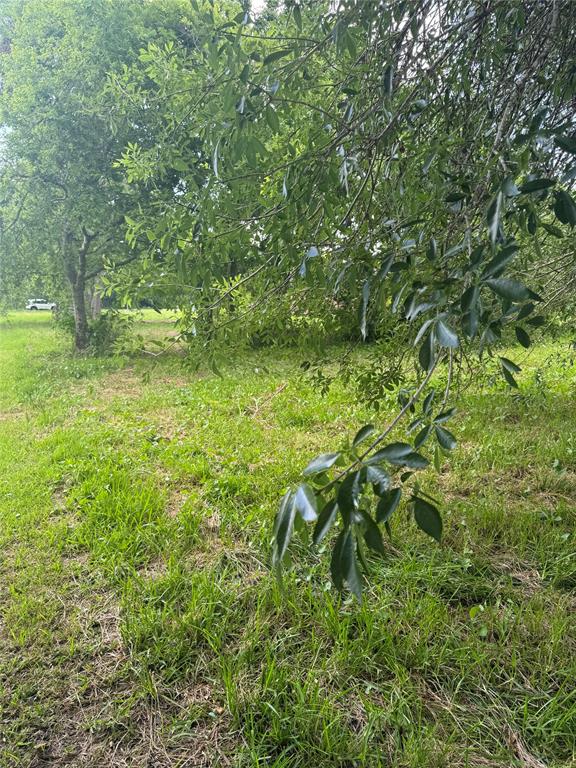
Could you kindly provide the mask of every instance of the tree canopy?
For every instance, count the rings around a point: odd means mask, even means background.
[[[544,321],[538,306],[545,304],[549,259],[567,269],[573,285],[575,205],[571,190],[576,173],[574,123],[576,72],[572,49],[575,4],[529,2],[471,3],[460,0],[367,3],[352,0],[336,3],[288,3],[260,19],[232,3],[193,2],[193,44],[149,48],[118,85],[146,108],[148,139],[128,145],[121,161],[127,180],[143,189],[161,188],[165,177],[178,180],[128,224],[132,243],[144,237],[152,244],[132,284],[133,290],[188,285],[194,305],[185,318],[204,354],[213,357],[228,338],[230,326],[247,327],[247,318],[290,296],[294,307],[302,287],[309,291],[308,313],[324,313],[344,304],[358,316],[359,337],[366,339],[383,317],[395,317],[394,330],[414,355],[417,372],[399,394],[399,416],[411,415],[410,442],[386,442],[398,418],[382,432],[367,425],[343,451],[319,456],[304,470],[307,482],[286,494],[275,524],[275,561],[282,561],[295,526],[316,520],[314,539],[317,544],[339,517],[341,525],[332,558],[333,579],[359,593],[363,545],[383,551],[379,524],[386,524],[404,493],[419,527],[438,540],[441,535],[441,516],[413,475],[431,461],[421,450],[433,443],[436,464],[456,443],[444,424],[450,416],[449,397],[454,371],[471,355],[487,355],[512,328],[521,347],[530,346],[530,332]],[[521,367],[501,356],[500,373],[512,388]],[[445,393],[437,393],[432,383],[436,371],[444,371]],[[248,289],[251,298],[239,307],[233,299]]]
[[[124,216],[134,203],[113,164],[135,130],[126,120],[119,132],[111,129],[105,95],[110,72],[136,61],[140,48],[152,40],[166,41],[175,31],[179,17],[178,3],[143,4],[135,0],[115,4],[104,0],[51,0],[41,4],[16,0],[3,4],[0,33],[2,37],[0,115],[3,131],[1,176],[2,192],[2,239],[4,280],[13,281],[38,270],[58,283],[70,285],[76,318],[76,345],[79,350],[87,345],[86,283],[102,271],[104,260],[133,259],[125,243]]]

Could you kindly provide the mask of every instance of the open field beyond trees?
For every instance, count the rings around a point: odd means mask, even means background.
[[[74,357],[46,315],[12,312],[0,322],[0,659],[0,767],[44,766],[272,766],[276,768],[378,766],[431,768],[435,766],[568,767],[576,760],[576,408],[576,368],[568,338],[539,344],[525,356],[518,395],[487,377],[461,393],[452,427],[460,444],[439,474],[428,469],[427,486],[440,500],[444,523],[443,546],[432,544],[403,513],[395,517],[385,559],[371,561],[372,577],[362,604],[331,589],[326,560],[299,546],[282,592],[269,569],[271,525],[281,491],[296,480],[308,460],[367,421],[386,422],[386,411],[375,414],[338,383],[324,396],[299,372],[300,355],[274,350],[232,361],[221,378],[207,372],[187,373],[180,360]],[[142,333],[156,333],[159,327],[146,322]]]

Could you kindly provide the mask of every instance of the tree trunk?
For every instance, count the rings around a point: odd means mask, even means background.
[[[76,351],[84,351],[88,346],[88,324],[86,311],[85,290],[85,281],[83,275],[78,274],[75,282],[72,287],[75,328],[74,341]]]
[[[73,309],[75,326],[74,343],[76,351],[80,352],[85,351],[89,343],[88,322],[86,304],[86,269],[87,255],[93,236],[83,229],[83,239],[77,254],[77,260],[71,256],[70,251],[74,239],[71,233],[66,232],[64,236],[63,249],[63,254],[66,267],[66,272],[71,286],[73,302]]]

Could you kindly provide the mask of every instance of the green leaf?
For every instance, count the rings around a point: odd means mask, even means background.
[[[426,159],[422,168],[422,172],[425,176],[429,171],[433,163],[437,156],[437,152],[431,152]]]
[[[265,115],[266,121],[271,130],[275,133],[279,133],[280,129],[280,122],[276,111],[269,103],[265,110]]]
[[[431,332],[425,339],[420,348],[418,358],[420,364],[424,371],[428,372],[434,363],[434,336]]]
[[[520,372],[521,368],[514,363],[508,359],[504,357],[500,357],[501,366],[503,375],[508,384],[512,387],[518,389],[518,385],[515,379],[513,374]]]
[[[380,282],[384,281],[390,270],[394,262],[395,257],[393,253],[389,257],[382,261],[380,268],[377,275],[377,280]]]
[[[356,552],[355,541],[351,529],[344,531],[344,536],[341,547],[341,568],[344,579],[349,589],[356,597],[360,602],[362,597],[362,580],[359,571],[356,559]]]
[[[356,42],[352,33],[347,29],[344,38],[344,40],[349,53],[352,59],[356,59],[357,55],[357,49]]]
[[[431,319],[426,320],[420,328],[415,338],[414,342],[414,346],[417,346],[419,342],[422,338],[427,330],[434,321],[434,318],[429,318]]]
[[[299,535],[302,538],[304,545],[308,547],[310,539],[309,530],[305,520],[300,516],[302,515],[297,514],[294,519],[294,529]]]
[[[576,154],[576,138],[562,135],[554,136],[554,141],[557,147],[568,153],[572,154]]]
[[[499,357],[502,366],[506,369],[512,373],[518,373],[522,371],[521,367],[516,364],[512,361],[504,357]]]
[[[465,334],[470,339],[474,338],[477,332],[479,319],[477,310],[474,308],[467,313],[462,317],[462,327]]]
[[[400,501],[402,492],[401,488],[394,488],[381,495],[380,499],[377,506],[376,519],[378,523],[387,522],[398,506]]]
[[[529,181],[523,184],[519,188],[520,192],[527,194],[547,189],[555,185],[556,184],[555,180],[543,178],[537,178]]]
[[[518,341],[523,347],[528,348],[531,346],[531,340],[529,335],[521,326],[515,326],[515,333]]]
[[[420,448],[428,438],[432,429],[430,425],[426,426],[419,432],[414,441],[415,448]]]
[[[311,522],[317,519],[317,501],[315,493],[307,483],[303,483],[298,488],[295,495],[294,502],[297,511],[305,522]]]
[[[510,371],[502,365],[502,372],[505,379],[510,386],[514,388],[518,389],[518,385],[514,377]]]
[[[297,27],[300,32],[302,29],[302,19],[301,10],[299,6],[300,5],[295,5],[293,9],[293,17]]]
[[[442,452],[440,446],[436,444],[434,452],[434,466],[438,474],[441,470],[442,464]]]
[[[576,205],[570,195],[565,190],[561,190],[555,193],[555,197],[554,212],[559,221],[572,227],[576,226]]]
[[[551,235],[559,239],[563,238],[564,234],[561,229],[551,224],[546,222],[542,222],[542,226],[545,230],[547,232]]]
[[[422,313],[436,306],[436,302],[417,302],[417,296],[414,294],[408,305],[408,307],[405,311],[406,320],[407,319],[411,322]]]
[[[407,467],[411,469],[422,469],[426,468],[429,464],[429,460],[420,454],[416,452],[412,452],[403,459],[401,466]]]
[[[440,543],[442,535],[442,520],[437,508],[425,500],[419,497],[414,497],[413,500],[414,515],[416,523],[420,529]]]
[[[184,159],[177,159],[179,158],[172,160],[172,165],[173,169],[179,171],[184,172],[188,170],[188,163],[183,160]]]
[[[337,499],[338,505],[342,515],[346,528],[350,523],[353,515],[358,505],[358,501],[360,493],[359,472],[353,472],[346,476],[338,488]]]
[[[412,446],[407,443],[396,442],[388,445],[374,454],[367,460],[366,464],[377,464],[384,460],[392,463],[396,463],[406,456],[410,454],[413,450]]]
[[[364,283],[362,291],[361,318],[360,327],[362,338],[365,341],[367,334],[367,311],[370,293],[370,284],[367,279]]]
[[[517,319],[522,320],[529,316],[535,310],[535,306],[533,303],[529,303],[522,306],[522,307],[518,314]]]
[[[523,301],[532,298],[534,294],[527,287],[515,280],[509,279],[500,278],[496,279],[489,279],[484,282],[494,293],[504,298],[514,302]]]
[[[313,534],[313,541],[316,546],[318,546],[332,527],[335,521],[338,510],[338,506],[336,502],[330,500],[324,507],[318,517]]]
[[[390,488],[390,476],[385,470],[377,465],[369,465],[367,468],[367,481],[376,486],[377,492],[379,496]]]
[[[403,443],[393,443],[379,451],[367,460],[366,464],[378,463],[385,461],[393,465],[399,466],[403,466],[415,469],[425,468],[429,463],[427,459],[414,451],[410,445]]]
[[[473,285],[468,287],[461,296],[460,301],[461,308],[463,312],[467,312],[473,307],[475,307],[478,301],[479,295],[479,290],[478,286]]]
[[[444,256],[445,259],[451,258],[452,256],[456,255],[461,252],[466,248],[466,242],[464,241],[459,243],[445,251]]]
[[[276,566],[280,565],[290,542],[292,535],[296,511],[293,492],[288,491],[283,498],[275,519],[274,530],[273,564]]]
[[[436,337],[440,346],[451,348],[457,348],[459,344],[457,334],[441,319],[437,319],[435,327]]]
[[[373,424],[367,424],[360,429],[353,440],[352,445],[355,449],[359,445],[371,435],[375,432],[375,428]]]
[[[346,536],[349,532],[349,530],[342,530],[339,534],[335,542],[332,554],[330,567],[331,571],[332,580],[335,586],[338,590],[342,590],[343,584],[343,576],[342,559],[343,543]]]
[[[492,200],[487,212],[487,221],[490,241],[494,247],[497,239],[500,226],[500,219],[503,200],[503,195],[502,191],[499,191]]]
[[[341,454],[339,452],[333,453],[321,454],[311,461],[304,470],[302,475],[307,476],[320,473],[325,471],[333,466],[340,456]]]
[[[455,415],[457,409],[453,407],[445,411],[439,413],[434,419],[434,423],[438,424],[439,423],[443,423],[447,421]]]
[[[356,553],[358,558],[359,570],[369,573],[369,566],[365,556],[365,550],[363,540],[356,534],[355,538],[356,546]],[[366,511],[361,510],[361,518],[367,515]],[[362,533],[364,533],[365,528],[362,528]]]
[[[426,397],[423,402],[422,409],[423,414],[427,415],[430,413],[436,392],[433,388]]]
[[[437,255],[437,245],[436,241],[434,237],[430,238],[430,239],[426,255],[430,261],[434,261]]]
[[[469,268],[474,271],[481,263],[483,259],[485,247],[484,244],[482,244],[474,248],[470,256],[469,263]]]
[[[250,68],[250,67],[249,63],[245,64],[239,76],[240,81],[246,84],[249,78]]]
[[[423,424],[423,419],[419,417],[414,420],[408,425],[408,432],[412,432],[415,429]]]
[[[378,526],[370,516],[370,515],[364,512],[363,517],[365,525],[364,538],[368,546],[379,555],[384,556],[387,554],[383,543],[381,532]]]
[[[291,54],[293,49],[281,49],[283,50],[278,50],[271,53],[266,56],[263,61],[263,65],[265,66],[269,64],[277,61]]]
[[[515,254],[518,249],[518,245],[514,245],[501,250],[499,254],[490,260],[482,272],[481,276],[483,279],[488,278],[495,278],[500,276],[509,262],[513,259]]]
[[[453,434],[446,429],[436,424],[434,428],[437,440],[441,447],[447,450],[452,450],[457,446],[457,441]]]

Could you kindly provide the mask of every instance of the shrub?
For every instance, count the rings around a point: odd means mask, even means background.
[[[115,310],[106,310],[98,318],[89,321],[89,328],[88,332],[89,340],[88,352],[97,355],[107,355],[125,351],[129,344],[135,319],[134,315]],[[74,335],[74,317],[70,309],[57,309],[54,315],[54,321],[57,327],[72,336]]]

